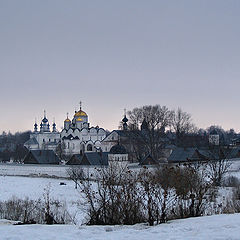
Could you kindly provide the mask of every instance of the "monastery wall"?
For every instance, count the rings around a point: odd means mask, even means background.
[[[4,163],[0,164],[0,175],[5,176],[22,176],[43,177],[49,177],[64,178],[68,178],[68,175],[67,170],[72,167],[74,167],[74,165],[53,165],[33,164],[2,164]],[[99,169],[101,167],[91,166],[82,166],[82,168],[85,172],[86,174],[90,175]],[[141,169],[138,165],[129,166],[132,171],[138,171]]]
[[[64,178],[68,178],[68,175],[67,170],[72,166],[68,165],[53,165],[31,164],[7,164],[1,163],[0,166],[0,175],[5,176],[23,176],[44,177],[49,177]],[[240,169],[240,159],[239,158],[233,160],[231,165],[229,169],[229,174],[238,173],[239,173]],[[82,166],[82,167],[85,172],[90,174],[95,172],[97,168],[94,166]],[[129,167],[132,171],[138,171],[142,168],[138,166],[140,165],[134,164],[130,164]],[[154,167],[150,167],[149,169],[154,169]]]
[[[68,165],[55,165],[25,164],[0,164],[0,175],[5,176],[25,176],[46,177],[67,178],[68,176],[67,170],[71,167]],[[95,171],[95,167],[84,167],[84,170],[90,172],[90,173],[94,171]]]

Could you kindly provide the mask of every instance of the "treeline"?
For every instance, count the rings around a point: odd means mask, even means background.
[[[235,144],[239,137],[240,140],[240,135],[236,133],[233,129],[226,131],[219,126],[211,126],[205,129],[200,129],[194,124],[190,114],[179,108],[176,110],[170,110],[168,107],[159,105],[146,105],[146,106],[135,108],[127,113],[128,122],[127,126],[122,122],[120,126],[121,129],[125,129],[124,136],[120,139],[120,143],[126,148],[129,154],[129,160],[132,162],[141,162],[149,155],[157,162],[165,161],[169,156],[169,152],[165,150],[174,146],[185,148],[197,148],[208,149],[212,147],[212,143],[209,142],[209,136],[214,130],[214,135],[219,135],[219,137],[217,145],[224,147],[228,146],[231,144]]]
[[[224,130],[221,126],[213,125],[205,129],[199,128],[195,125],[190,113],[188,113],[179,108],[176,110],[172,110],[165,106],[157,105],[148,105],[141,107],[137,107],[127,113],[129,120],[128,125],[130,130],[145,130],[147,133],[149,129],[149,139],[153,138],[156,143],[156,137],[151,133],[164,136],[169,138],[174,144],[185,147],[189,147],[194,146],[194,147],[208,145],[208,134],[214,130],[219,134],[220,140],[221,145],[227,145],[231,144],[234,139],[240,137],[240,134],[234,131],[234,129]],[[123,127],[120,123],[120,128],[124,128]]]
[[[18,132],[14,134],[3,132],[0,136],[0,161],[3,162],[9,161],[11,158],[13,161],[20,162],[21,162],[27,152],[27,149],[24,147],[24,143],[30,138],[30,131],[25,131],[27,132]]]

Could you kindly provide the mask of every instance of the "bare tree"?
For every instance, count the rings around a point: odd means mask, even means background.
[[[148,225],[154,225],[154,222],[158,223],[164,223],[167,221],[170,214],[170,209],[174,204],[176,196],[173,190],[173,186],[170,175],[170,168],[164,167],[160,167],[153,171],[145,169],[138,175],[138,180],[143,188],[143,197],[145,204],[144,204],[146,211]]]
[[[231,165],[231,163],[228,158],[229,158],[231,150],[229,148],[225,148],[218,146],[214,146],[213,148],[209,150],[208,155],[208,168],[209,176],[215,186],[221,186],[223,179],[225,175],[228,171]]]
[[[176,134],[176,138],[178,143],[184,135],[194,131],[195,129],[195,127],[193,123],[192,122],[191,116],[189,113],[185,112],[180,108],[177,109],[177,110],[173,112],[171,125]]]
[[[67,173],[69,177],[75,184],[75,188],[76,190],[78,186],[83,179],[84,177],[84,173],[83,169],[79,166],[76,165],[75,167],[74,165],[72,166],[71,167],[67,169]]]
[[[139,108],[135,108],[131,111],[128,112],[129,118],[129,127],[131,131],[129,137],[131,140],[131,145],[134,152],[139,161],[144,155],[151,154],[157,161],[162,155],[161,149],[163,149],[165,142],[163,138],[164,137],[165,129],[170,126],[172,116],[172,112],[165,106],[156,105],[152,106],[151,105],[145,106]]]

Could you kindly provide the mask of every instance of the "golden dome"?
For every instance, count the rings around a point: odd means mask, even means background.
[[[75,120],[77,121],[83,121],[80,117]]]
[[[75,113],[74,117],[87,116],[87,115],[84,111],[80,110],[79,111]]]
[[[64,122],[70,122],[70,119],[67,118]]]

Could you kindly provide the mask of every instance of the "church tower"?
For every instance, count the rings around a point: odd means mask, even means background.
[[[124,118],[122,120],[123,126],[123,130],[126,130],[124,131],[128,130],[128,125],[127,124],[128,120],[126,116],[126,109],[124,109]]]
[[[52,132],[57,132],[55,120],[53,122],[52,128]]]
[[[67,117],[64,122],[64,129],[68,130],[70,127],[71,122],[69,118],[68,119],[68,114],[67,112]]]
[[[38,126],[36,120],[35,121],[34,128],[34,132],[38,132]]]
[[[47,118],[46,117],[46,112],[44,109],[44,118],[43,118],[41,123],[40,126],[40,132],[50,132],[50,125]]]

